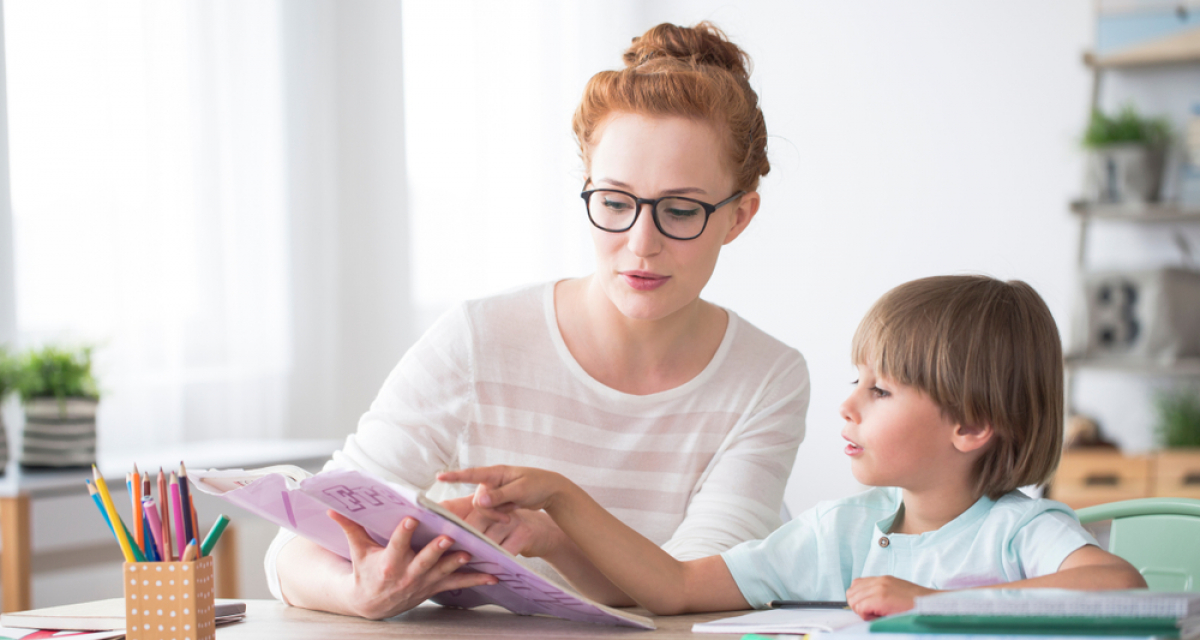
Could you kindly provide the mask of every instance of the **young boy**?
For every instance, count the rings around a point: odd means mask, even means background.
[[[515,508],[544,509],[612,582],[652,613],[662,614],[764,607],[769,600],[848,600],[855,612],[867,619],[911,609],[915,597],[943,590],[979,587],[1105,589],[1145,588],[1145,581],[1129,563],[1099,548],[1068,507],[1054,501],[1030,499],[1016,488],[1046,482],[1058,463],[1062,441],[1063,379],[1061,345],[1053,317],[1037,293],[1022,281],[1003,282],[980,276],[943,276],[913,281],[889,291],[870,310],[855,333],[851,356],[860,376],[840,410],[853,476],[873,489],[845,499],[822,503],[762,540],[743,543],[717,556],[680,562],[615,518],[563,476],[542,470],[500,466],[441,473],[442,481],[479,483],[474,505],[498,518]]]

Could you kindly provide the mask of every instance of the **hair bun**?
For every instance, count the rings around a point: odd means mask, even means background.
[[[724,33],[710,22],[704,21],[692,27],[685,27],[664,23],[652,28],[640,37],[635,37],[623,57],[627,68],[634,68],[656,59],[673,59],[690,62],[694,64],[720,67],[743,79],[749,79],[749,58],[738,46],[728,40]]]

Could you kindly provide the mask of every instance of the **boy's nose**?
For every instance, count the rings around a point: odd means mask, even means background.
[[[839,407],[839,416],[848,422],[855,423],[859,422],[859,415],[854,404],[854,396],[852,394],[844,400]]]

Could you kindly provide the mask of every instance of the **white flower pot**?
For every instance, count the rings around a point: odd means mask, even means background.
[[[1125,143],[1106,146],[1089,151],[1087,162],[1087,199],[1094,202],[1109,203],[1140,203],[1153,202],[1159,199],[1166,152],[1165,146],[1136,143]]]

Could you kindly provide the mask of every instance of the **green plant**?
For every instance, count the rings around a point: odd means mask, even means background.
[[[92,374],[91,347],[82,347],[72,350],[56,346],[47,346],[42,348],[29,351],[18,362],[15,368],[14,385],[25,402],[35,398],[55,397],[61,402],[70,397],[82,397],[95,399],[99,397],[97,386]]]
[[[1193,391],[1176,391],[1161,393],[1155,401],[1159,419],[1154,430],[1160,445],[1168,448],[1187,447],[1200,447],[1200,395]]]
[[[1132,105],[1127,105],[1115,116],[1110,116],[1094,108],[1082,141],[1085,147],[1094,149],[1114,144],[1127,143],[1138,143],[1152,145],[1163,145],[1170,139],[1171,130],[1169,121],[1165,117],[1150,118],[1141,116]]]

